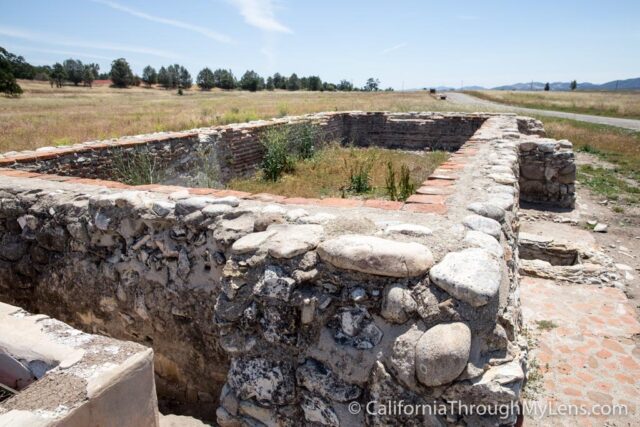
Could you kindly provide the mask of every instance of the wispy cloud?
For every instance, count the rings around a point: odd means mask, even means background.
[[[275,8],[272,0],[229,0],[229,2],[237,8],[248,24],[266,31],[273,32],[287,33],[291,34],[293,31],[278,21],[275,16]]]
[[[170,52],[152,48],[133,46],[128,44],[124,45],[100,42],[93,42],[77,40],[51,34],[38,33],[13,27],[0,26],[0,34],[8,37],[20,39],[38,43],[78,48],[86,48],[96,50],[104,50],[122,53],[133,53],[142,54],[171,59],[179,59],[180,55]]]
[[[232,39],[228,36],[205,28],[181,21],[151,15],[115,2],[107,0],[90,0],[96,3],[102,4],[111,8],[148,21],[159,23],[194,32],[219,42],[226,43],[232,43]]]
[[[114,59],[113,57],[103,55],[99,55],[74,51],[51,49],[36,48],[22,45],[15,45],[11,44],[12,49],[22,52],[23,51],[28,51],[42,53],[58,55],[66,55],[70,57],[91,58],[106,60],[110,61]]]
[[[405,42],[404,42],[388,48],[381,51],[380,54],[384,55],[389,53],[403,48],[407,46],[409,44]]]

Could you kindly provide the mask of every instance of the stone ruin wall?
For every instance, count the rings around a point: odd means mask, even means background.
[[[571,143],[567,141],[546,140],[543,144],[538,141],[531,143],[524,143],[520,145],[520,197],[521,201],[540,204],[544,204],[567,209],[573,208],[575,201],[575,189],[576,167]]]
[[[233,178],[246,176],[254,172],[259,165],[264,153],[260,140],[264,132],[270,128],[298,123],[311,123],[319,127],[318,138],[321,142],[336,140],[348,144],[417,150],[425,149],[455,151],[477,130],[486,119],[487,115],[473,115],[422,113],[399,114],[350,112],[352,113],[324,113],[264,121],[196,129],[191,131],[146,135],[107,141],[95,141],[62,148],[44,147],[33,152],[5,153],[5,158],[0,158],[0,165],[6,165],[36,172],[90,178],[113,179],[113,153],[121,150],[125,152],[148,150],[163,168],[168,169],[175,180],[170,184],[189,185],[187,175],[201,160],[216,162],[221,181],[226,182]],[[207,153],[206,159],[199,159],[206,147],[214,147],[213,153]]]
[[[484,115],[483,123],[440,172],[423,184],[423,195],[438,193],[446,209],[441,214],[361,208],[355,216],[353,210],[307,204],[303,209],[274,198],[269,204],[243,194],[238,197],[195,196],[190,189],[148,191],[95,181],[0,169],[0,299],[50,315],[92,332],[136,341],[154,348],[157,386],[161,397],[193,402],[215,411],[220,425],[299,425],[301,421],[330,425],[403,425],[417,418],[349,413],[349,403],[401,401],[423,404],[452,402],[503,404],[518,403],[525,374],[526,344],[520,335],[517,221],[523,153],[570,153],[565,144],[521,132],[523,127],[539,133],[539,122],[508,115]],[[444,416],[421,416],[423,422],[434,425],[514,424],[515,418],[479,417],[452,412]],[[59,162],[33,164],[11,164],[25,170]]]

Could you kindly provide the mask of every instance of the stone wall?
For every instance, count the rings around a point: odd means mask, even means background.
[[[43,147],[34,152],[6,153],[0,160],[0,164],[23,170],[84,178],[114,179],[114,159],[130,157],[134,152],[149,152],[167,177],[165,183],[178,185],[203,186],[203,178],[195,173],[216,164],[211,172],[221,182],[226,182],[233,178],[246,176],[254,172],[263,158],[263,148],[260,141],[264,132],[270,128],[305,123],[317,125],[319,142],[336,140],[346,144],[351,143],[361,146],[376,146],[417,150],[436,149],[455,151],[477,131],[488,115],[437,114],[433,113],[378,113],[341,112],[318,114],[198,129],[184,132],[143,135],[107,141],[97,141],[66,147]]]
[[[520,197],[522,201],[549,205],[561,208],[573,208],[575,203],[575,186],[576,170],[575,159],[571,142],[564,140],[559,141],[543,138],[526,141],[519,145],[520,157]]]
[[[193,196],[202,189],[159,188],[154,192],[116,188],[115,184],[14,171],[0,171],[0,299],[57,317],[89,331],[142,342],[154,348],[159,395],[192,403],[215,413],[220,426],[257,425],[395,425],[419,422],[429,425],[511,425],[517,418],[513,411],[502,419],[459,412],[448,403],[517,405],[525,376],[526,342],[521,338],[518,269],[518,199],[523,145],[541,142],[538,136],[521,133],[515,115],[474,115],[459,124],[463,133],[471,132],[480,116],[483,122],[440,170],[422,185],[413,203],[398,207],[383,201],[373,209],[359,201],[326,204],[321,200],[290,199],[268,204],[250,195],[239,197]],[[446,406],[446,414],[411,416],[384,413],[384,405],[398,402]],[[385,126],[417,144],[416,126],[432,126],[419,118],[409,126],[407,115],[400,116],[404,122]],[[356,141],[362,145],[393,142],[369,132],[370,140]]]

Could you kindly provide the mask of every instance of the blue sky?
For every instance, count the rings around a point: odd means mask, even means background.
[[[157,67],[176,62],[186,66],[194,77],[201,68],[231,68],[237,76],[250,68],[265,76],[277,71],[287,75],[295,71],[299,75],[319,74],[324,80],[336,82],[344,78],[361,86],[370,75],[379,78],[383,86],[414,88],[426,86],[473,84],[493,86],[524,81],[590,81],[596,83],[640,76],[640,1],[528,1],[456,0],[429,1],[325,0],[321,1],[283,0],[0,0],[0,45],[36,64],[50,64],[71,57],[100,64],[102,71],[108,71],[112,59],[125,56],[138,74],[147,63]]]

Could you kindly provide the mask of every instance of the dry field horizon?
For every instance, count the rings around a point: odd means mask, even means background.
[[[195,87],[178,96],[176,91],[157,88],[132,87],[128,89],[111,88],[107,85],[97,85],[92,88],[69,86],[57,89],[51,88],[48,82],[20,80],[24,93],[20,98],[0,97],[0,152],[30,150],[45,146],[58,146],[99,139],[107,139],[152,132],[173,131],[324,111],[383,110],[399,112],[416,111],[477,111],[477,106],[468,106],[435,99],[425,91],[403,92],[350,92],[266,91],[256,92],[215,90],[204,92]],[[623,176],[638,180],[640,167],[640,133],[606,126],[550,117],[537,116],[543,122],[550,137],[572,141],[576,150],[597,151],[599,156],[616,164]],[[570,92],[535,92],[530,95],[542,99],[577,102],[584,107],[584,102],[606,101],[635,112],[634,102],[640,94],[625,94]],[[525,92],[505,92],[499,92],[502,102],[509,102],[509,96],[527,96]],[[496,107],[495,111],[509,111],[509,107]],[[640,116],[640,103],[637,108]]]
[[[80,142],[162,131],[174,131],[261,119],[326,111],[371,110],[404,111],[472,111],[471,107],[466,108],[446,101],[436,100],[425,91],[407,92],[349,92],[265,91],[257,92],[212,90],[206,92],[193,88],[180,97],[175,90],[138,87],[123,89],[112,88],[108,86],[51,88],[48,82],[20,80],[24,93],[19,99],[0,97],[0,152],[29,150],[44,146],[66,145]]]
[[[515,106],[540,109],[614,117],[636,119],[640,119],[640,92],[635,91],[627,92],[576,91],[515,91],[484,90],[480,91],[466,91],[471,95],[487,100]]]

